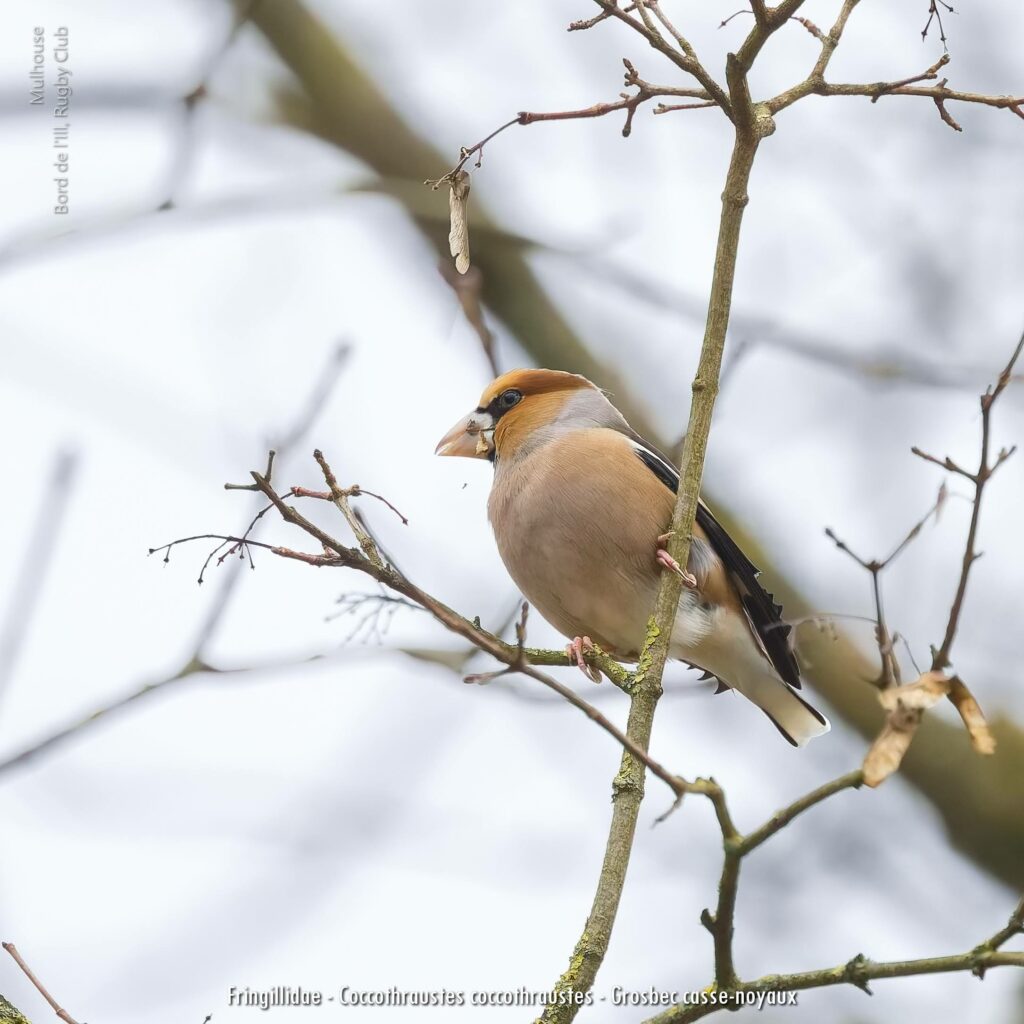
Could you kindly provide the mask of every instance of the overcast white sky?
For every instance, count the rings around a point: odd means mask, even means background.
[[[8,0],[0,13],[0,410],[7,487],[0,552],[0,624],[24,606],[27,551],[39,596],[0,691],[0,759],[179,667],[228,570],[195,585],[206,547],[180,548],[165,567],[146,549],[181,535],[239,528],[253,505],[220,485],[245,478],[303,409],[339,338],[352,350],[331,397],[279,474],[282,483],[316,483],[310,450],[323,447],[341,478],[385,493],[411,520],[405,528],[375,505],[363,506],[401,566],[431,592],[496,628],[517,602],[485,522],[488,466],[432,457],[435,440],[481,392],[488,370],[426,243],[392,200],[352,190],[371,177],[362,164],[274,120],[269,86],[287,76],[255,32],[246,29],[220,64],[196,116],[194,153],[181,170],[180,97],[193,88],[230,25],[227,7],[195,2]],[[0,780],[0,937],[15,941],[73,1016],[99,1024],[193,1024],[264,1020],[259,1011],[226,1008],[228,987],[547,989],[564,968],[587,911],[601,858],[618,749],[583,717],[520,679],[467,688],[454,673],[388,649],[458,646],[415,612],[398,612],[382,645],[346,642],[353,620],[325,621],[339,593],[369,588],[359,579],[262,558],[243,578],[208,656],[220,667],[325,659],[236,677],[198,676],[145,700]],[[884,553],[933,501],[940,474],[908,453],[912,444],[969,461],[976,456],[978,390],[1003,364],[1022,328],[1024,124],[1005,111],[956,108],[963,135],[941,124],[930,101],[808,101],[784,113],[758,159],[744,234],[735,308],[819,349],[925,362],[959,386],[884,383],[762,344],[738,362],[723,393],[706,477],[824,610],[868,614],[867,580],[823,538],[831,524],[864,554]],[[658,117],[641,112],[627,141],[611,119],[513,129],[491,144],[473,187],[507,227],[542,243],[532,261],[573,326],[644,395],[666,435],[681,431],[701,324],[597,273],[598,266],[639,276],[680,306],[706,295],[727,138],[714,110]],[[736,935],[742,974],[966,950],[1004,923],[1013,895],[950,850],[934,810],[898,778],[877,791],[842,795],[772,841],[745,869]],[[315,6],[421,134],[452,155],[521,109],[572,108],[616,97],[625,55],[651,80],[672,74],[614,24],[567,36],[587,3],[394,3],[372,13],[356,2],[320,0]],[[711,812],[697,800],[653,830],[668,795],[651,782],[615,936],[596,990],[701,987],[711,975],[711,946],[697,916],[713,899],[719,856]],[[714,699],[676,667],[654,733],[654,755],[683,775],[712,774],[727,786],[740,827],[752,827],[786,800],[857,764],[865,744],[840,720],[827,738],[796,754],[740,699]],[[987,709],[1024,719],[1019,663],[1022,462],[1011,461],[993,485],[956,661]],[[873,1001],[853,990],[804,994],[796,1020],[1004,1022],[1021,1009],[1020,977],[993,970],[982,985],[966,976],[877,983]],[[889,615],[921,658],[942,631],[961,553],[968,504],[954,501],[886,578]],[[833,69],[837,81],[908,77],[939,59],[938,38],[920,39],[927,3],[861,4]],[[1024,11],[992,4],[947,19],[952,87],[1019,93]],[[54,218],[49,113],[28,107],[33,25],[69,28],[72,87],[71,216]],[[758,91],[784,86],[814,59],[815,40],[795,25],[767,51]],[[671,4],[714,66],[743,33],[742,19],[717,29],[729,6],[692,7]],[[75,455],[60,525],[32,550],[53,466],[62,451]],[[34,1020],[47,1014],[13,964],[0,961],[0,990]],[[996,444],[1024,440],[1024,405],[1013,391],[996,412]],[[625,719],[626,698],[566,675],[615,720]],[[348,1020],[451,1021],[453,1011],[377,1011]],[[643,1016],[601,1002],[579,1019],[604,1024]],[[838,4],[808,0],[806,16],[827,26]],[[534,616],[531,640],[556,645],[557,635]],[[525,359],[499,329],[503,365]],[[338,1013],[332,1008],[272,1017],[305,1021]],[[526,1020],[521,1011],[489,1011],[485,1019]],[[152,212],[171,193],[177,209]],[[289,537],[268,520],[265,537]]]

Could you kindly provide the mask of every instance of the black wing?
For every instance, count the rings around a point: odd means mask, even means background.
[[[794,688],[801,688],[800,670],[789,640],[792,627],[782,619],[782,609],[758,582],[759,569],[753,564],[718,522],[702,500],[697,507],[696,522],[702,528],[737,589],[750,624],[765,653],[783,680]],[[638,456],[664,484],[674,492],[678,492],[679,480],[678,471],[665,456],[638,435],[629,432]]]

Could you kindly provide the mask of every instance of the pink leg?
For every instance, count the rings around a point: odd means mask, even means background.
[[[592,640],[587,636],[576,636],[566,647],[566,653],[570,659],[575,659],[578,668],[590,679],[596,683],[600,683],[602,678],[599,670],[587,664],[584,658],[584,653],[593,651],[595,646]]]
[[[668,569],[681,577],[685,586],[691,589],[697,589],[698,581],[691,573],[684,571],[663,546],[668,540],[671,535],[667,533],[658,537],[658,547],[656,551],[656,561],[662,566]]]

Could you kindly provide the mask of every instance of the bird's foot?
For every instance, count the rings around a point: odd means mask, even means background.
[[[570,659],[575,659],[578,668],[593,682],[600,683],[602,678],[600,671],[595,667],[587,664],[584,657],[585,653],[593,652],[596,648],[592,640],[587,636],[576,636],[566,647],[566,653]]]
[[[662,545],[666,544],[671,534],[667,533],[658,537],[658,547],[656,551],[656,561],[662,566],[679,575],[686,587],[697,590],[698,582],[694,575],[684,570]]]

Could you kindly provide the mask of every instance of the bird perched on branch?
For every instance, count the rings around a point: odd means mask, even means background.
[[[487,386],[476,409],[460,419],[438,444],[435,454],[489,459],[496,470],[487,508],[501,557],[521,592],[550,623],[572,640],[567,649],[585,673],[594,677],[583,655],[596,643],[613,657],[635,661],[642,648],[663,569],[679,572],[685,582],[672,635],[669,654],[717,678],[721,688],[734,688],[764,711],[789,742],[799,746],[830,729],[826,719],[798,695],[800,673],[780,608],[757,581],[758,571],[701,501],[698,508],[686,571],[677,565],[665,549],[679,479],[677,470],[663,454],[637,434],[599,388],[582,376],[559,371],[524,369],[506,373]]]

